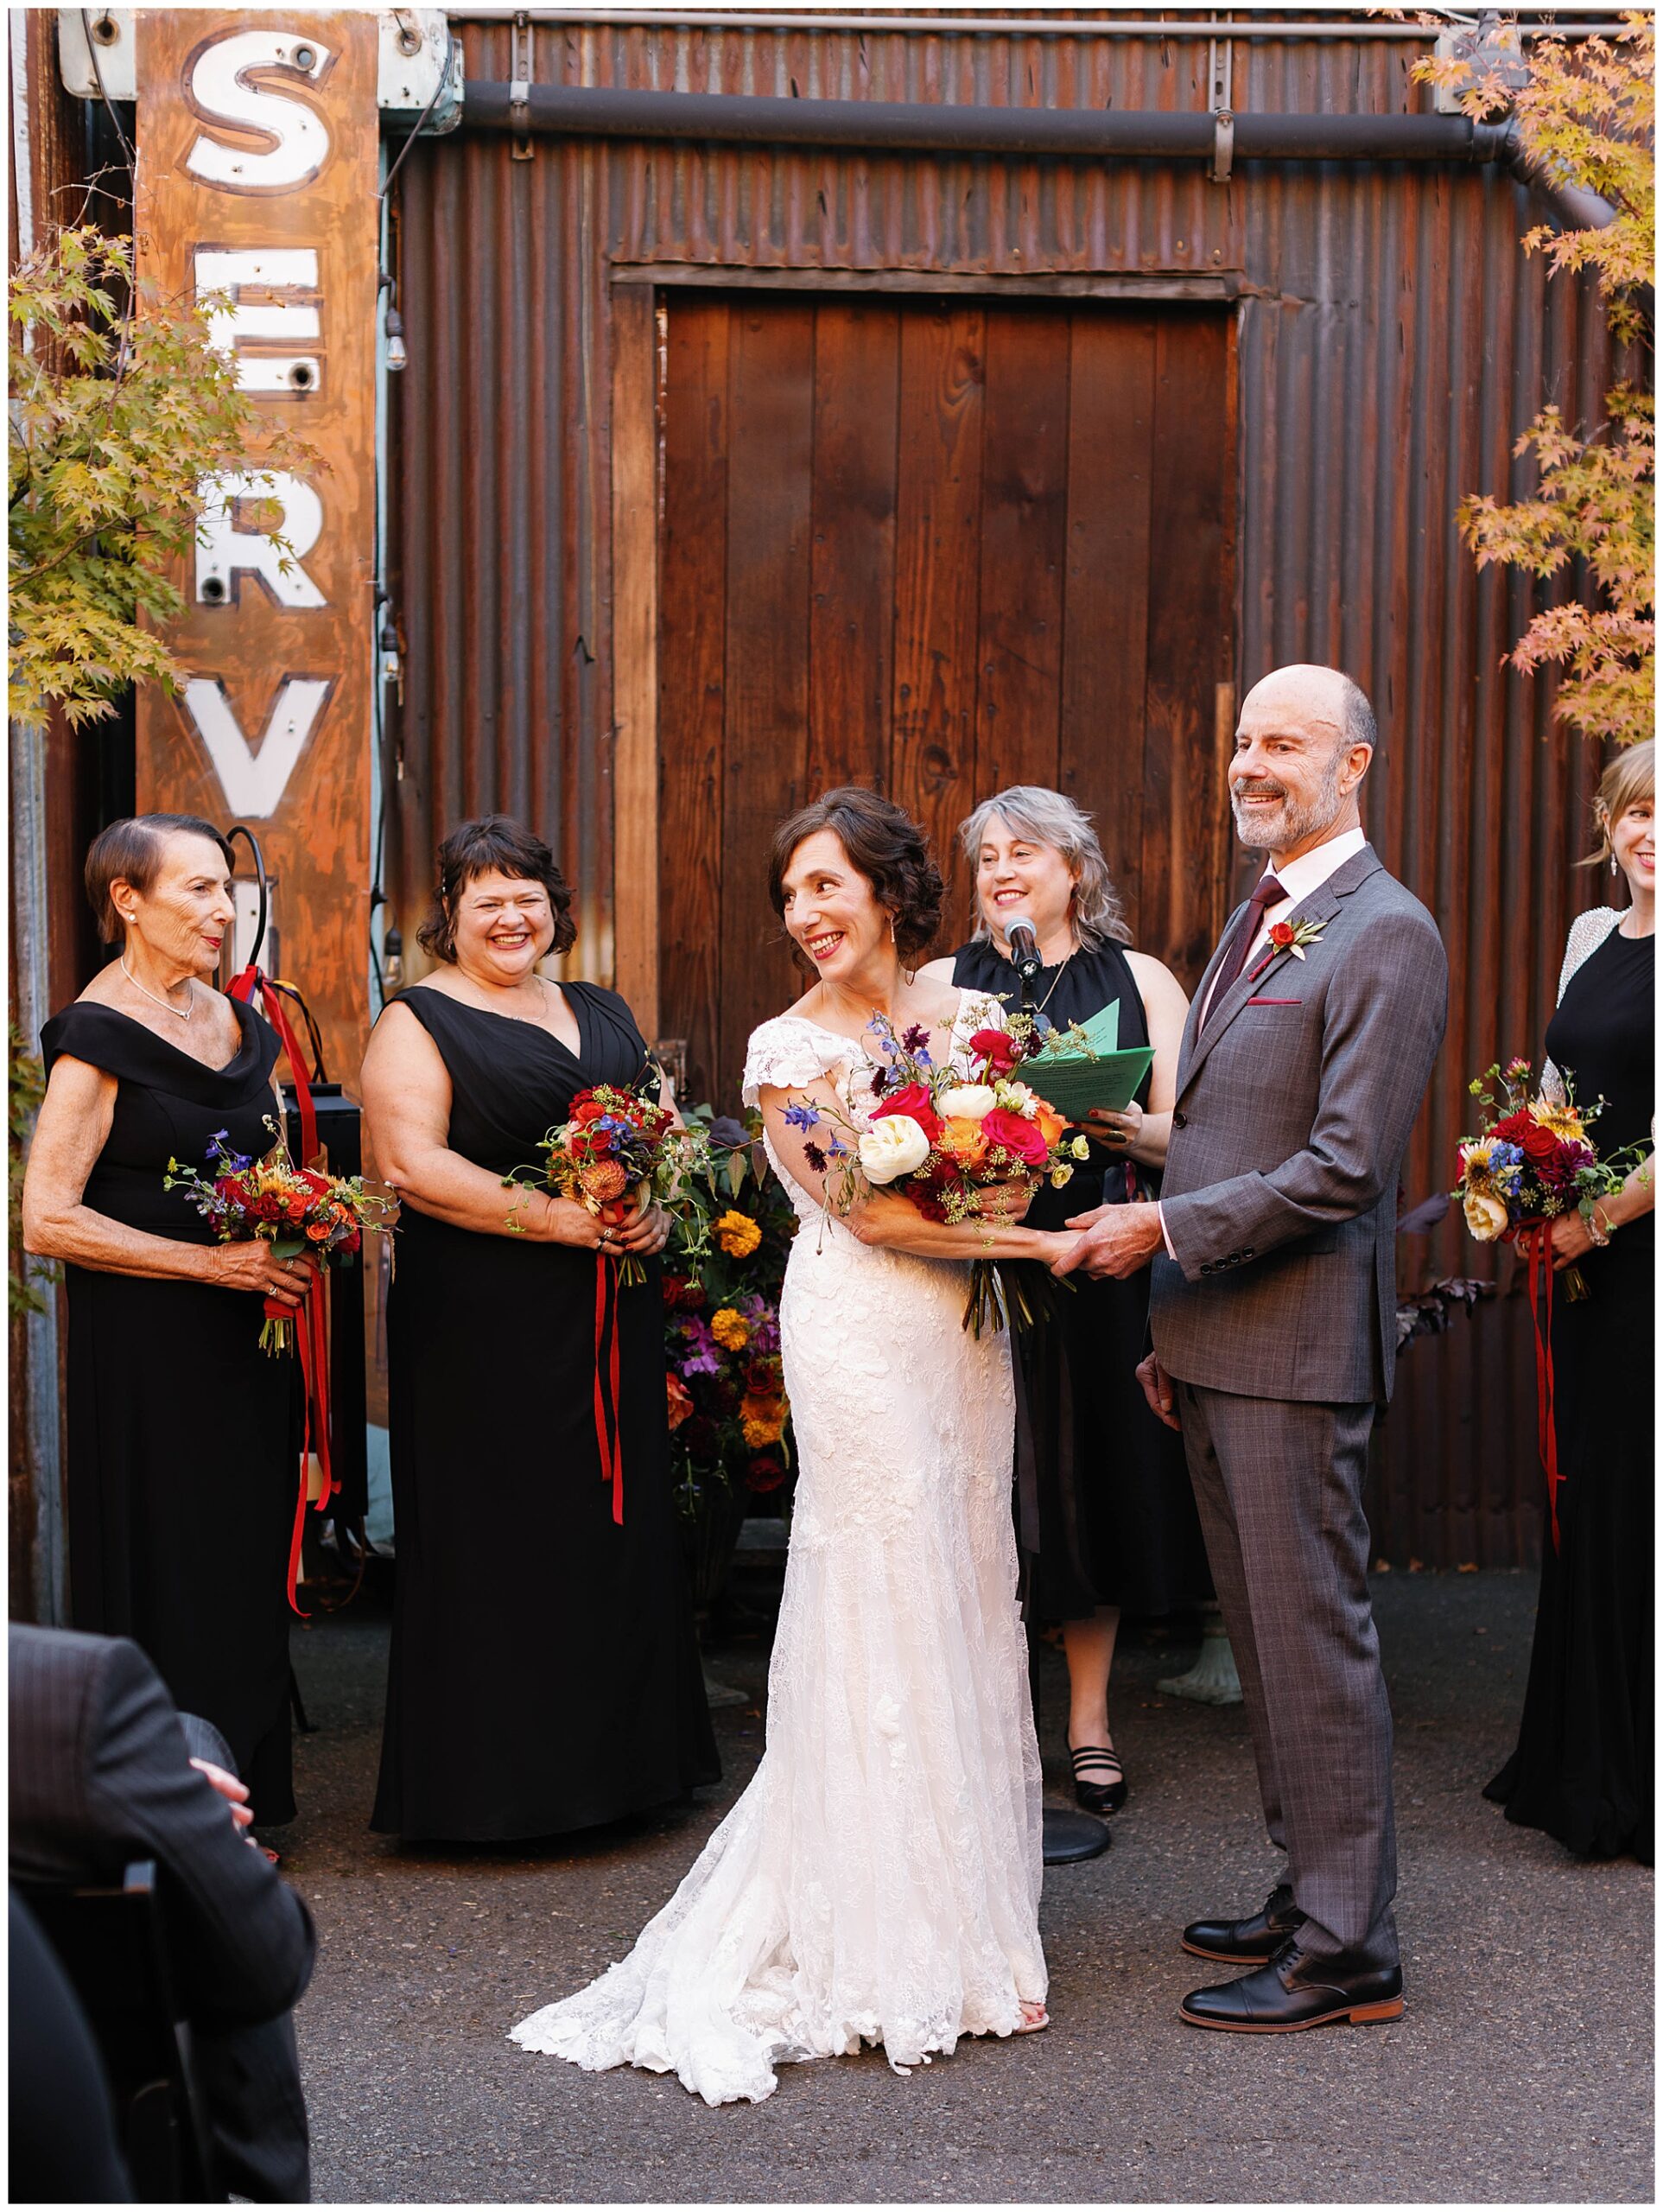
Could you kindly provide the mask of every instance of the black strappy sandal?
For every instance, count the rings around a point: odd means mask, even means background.
[[[1121,1809],[1127,1799],[1128,1791],[1120,1759],[1113,1750],[1096,1746],[1070,1747],[1076,1798],[1082,1808],[1101,1818]]]

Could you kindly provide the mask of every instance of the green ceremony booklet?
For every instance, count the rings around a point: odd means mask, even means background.
[[[1153,1061],[1152,1047],[1118,1048],[1119,1001],[1114,1002],[1076,1027],[1086,1041],[1086,1052],[1077,1052],[1067,1033],[1057,1032],[1049,1046],[1021,1069],[1021,1076],[1059,1113],[1072,1122],[1084,1122],[1093,1107],[1122,1112],[1131,1102]]]

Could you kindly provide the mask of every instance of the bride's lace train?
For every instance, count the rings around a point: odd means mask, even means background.
[[[627,2063],[676,2075],[709,2103],[763,2099],[776,2087],[775,2065],[882,2044],[892,2063],[906,2068],[972,2034],[1014,2032],[1023,2000],[1043,2001],[1047,1980],[1038,1936],[1040,1770],[1030,1709],[1009,1497],[1012,1411],[1007,1339],[969,1338],[960,1326],[968,1270],[865,1249],[836,1224],[808,1215],[794,1249],[782,1311],[783,1342],[801,1466],[787,1579],[771,1666],[767,1751],[755,1777],[628,1957],[576,1995],[541,2010],[511,2031],[514,2042],[595,2070]],[[802,1083],[803,1073],[753,1073],[769,1033],[789,1029],[790,1066],[801,1071],[804,1031],[822,1055],[840,1040],[789,1019],[757,1033],[746,1082]]]

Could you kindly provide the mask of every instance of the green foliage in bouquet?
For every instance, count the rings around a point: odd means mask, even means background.
[[[318,457],[304,442],[270,421],[239,388],[233,360],[209,342],[215,295],[180,302],[162,300],[136,282],[132,241],[87,226],[58,232],[13,273],[9,308],[10,715],[24,727],[41,727],[55,704],[73,728],[107,716],[118,691],[141,679],[178,689],[185,673],[156,628],[185,611],[171,572],[194,549],[205,499],[204,479],[250,468],[253,451],[273,469],[316,468]],[[274,526],[266,531],[286,565],[288,549]],[[267,524],[281,518],[265,501]]]

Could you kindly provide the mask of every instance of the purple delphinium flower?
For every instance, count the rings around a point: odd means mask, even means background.
[[[784,1117],[788,1125],[806,1131],[818,1125],[821,1116],[818,1110],[805,1102],[797,1102],[787,1108]]]

